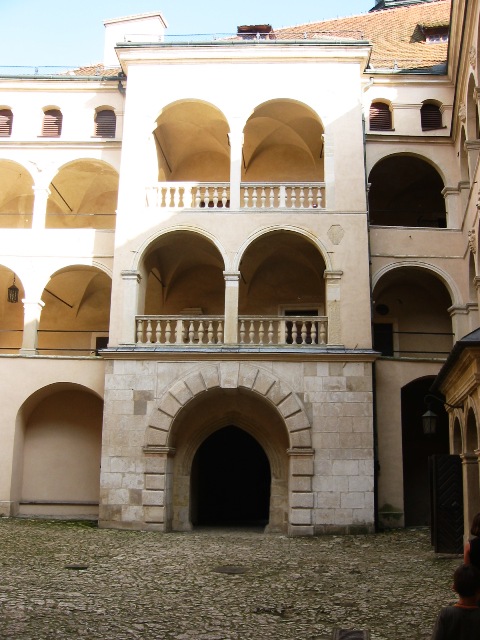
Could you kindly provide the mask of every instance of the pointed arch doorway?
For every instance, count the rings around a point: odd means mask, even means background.
[[[205,439],[198,449],[193,460],[191,479],[191,518],[193,526],[222,526],[265,527],[269,521],[271,474],[269,462],[264,450],[254,437],[235,425],[229,425],[216,431]]]

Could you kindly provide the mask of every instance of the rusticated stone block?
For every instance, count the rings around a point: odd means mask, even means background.
[[[165,486],[165,474],[145,474],[145,490],[164,490]]]
[[[260,370],[259,371],[254,384],[253,389],[259,393],[265,396],[267,395],[269,390],[274,386],[275,380],[272,376]]]
[[[290,508],[290,523],[293,525],[312,525],[312,509],[294,508]]]
[[[156,429],[160,429],[166,431],[168,431],[170,427],[172,418],[171,416],[157,409],[155,409],[149,417],[149,426],[150,426]]]
[[[238,379],[239,386],[249,389],[252,389],[255,382],[256,377],[259,370],[249,365],[241,364],[239,372],[239,381]]]
[[[279,405],[282,402],[291,394],[291,390],[285,385],[278,381],[269,389],[267,396],[275,405]]]
[[[302,408],[298,401],[296,396],[292,395],[288,396],[285,400],[278,405],[278,407],[283,416],[286,418],[295,414],[299,412]]]
[[[192,392],[184,382],[185,381],[179,381],[170,388],[169,392],[177,401],[181,406],[185,405],[188,401],[192,399]]]
[[[311,447],[311,436],[310,429],[306,429],[301,431],[297,431],[291,434],[291,445],[293,448],[298,447]]]
[[[159,409],[168,415],[174,417],[180,409],[181,407],[180,403],[169,393],[165,394],[159,402]]]
[[[201,375],[198,371],[186,377],[185,382],[192,394],[194,396],[206,390],[205,381]]]
[[[216,388],[220,386],[220,382],[218,368],[213,366],[209,367],[206,367],[201,370],[202,375],[204,380],[206,389]]]
[[[148,429],[148,435],[147,440],[149,445],[160,446],[165,446],[167,441],[168,433],[164,431],[153,428]]]
[[[158,491],[144,490],[142,493],[142,501],[144,505],[149,506],[164,506],[164,491]]]
[[[158,506],[144,506],[145,523],[157,523],[162,524],[164,523],[165,511],[164,507]]]
[[[298,508],[309,509],[313,508],[314,504],[314,497],[312,493],[291,493],[291,499],[290,503],[292,508]]]
[[[307,416],[304,411],[299,411],[299,412],[286,418],[286,422],[288,430],[292,432],[298,431],[310,428],[310,424]]]

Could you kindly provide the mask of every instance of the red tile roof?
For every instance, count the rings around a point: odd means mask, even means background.
[[[394,68],[395,62],[399,69],[425,69],[444,64],[447,59],[448,44],[444,42],[436,43],[426,43],[423,28],[441,27],[449,25],[450,20],[451,0],[437,0],[420,4],[372,12],[359,15],[316,22],[275,30],[276,39],[330,38],[336,36],[340,38],[365,39],[370,41],[373,46],[370,64],[375,68]]]

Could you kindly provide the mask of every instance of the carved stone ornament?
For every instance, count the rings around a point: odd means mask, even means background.
[[[476,253],[476,234],[475,229],[472,228],[468,233],[468,239],[470,251],[474,254]]]
[[[475,70],[476,66],[476,56],[477,56],[476,52],[476,48],[473,46],[472,46],[469,51],[469,59],[471,67]]]
[[[464,123],[466,120],[466,107],[464,103],[460,103],[458,113],[458,117],[460,121]]]
[[[333,244],[336,245],[340,244],[340,243],[344,236],[344,229],[339,225],[332,225],[328,231],[327,235]]]

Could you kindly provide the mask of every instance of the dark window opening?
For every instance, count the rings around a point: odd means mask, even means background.
[[[116,131],[116,116],[113,110],[105,109],[104,110],[98,111],[95,116],[95,131],[94,135],[97,137],[110,138],[114,138]]]
[[[380,352],[384,356],[394,356],[393,328],[393,324],[387,323],[374,323],[373,328],[373,346],[374,350]]]
[[[421,126],[424,131],[440,129],[443,128],[442,117],[441,111],[439,106],[435,104],[429,103],[425,103],[421,108]]]
[[[44,117],[43,122],[42,131],[41,135],[45,137],[59,137],[61,134],[63,117],[61,112],[58,110],[49,110],[44,113]]]
[[[370,131],[383,131],[392,130],[392,115],[388,104],[380,102],[376,102],[371,104],[369,115]]]
[[[13,114],[11,110],[7,109],[2,109],[0,112],[0,137],[7,137],[11,136],[13,120]]]
[[[99,336],[101,337],[96,337],[95,342],[95,355],[99,355],[99,351],[103,349],[106,349],[108,346],[109,337],[107,336]]]

